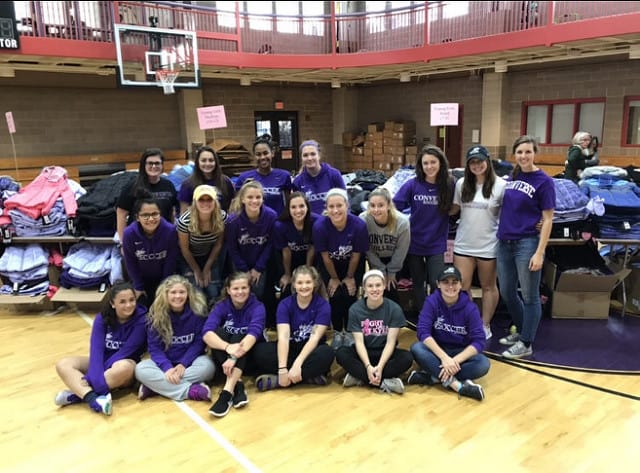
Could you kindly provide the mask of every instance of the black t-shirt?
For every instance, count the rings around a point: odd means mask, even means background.
[[[159,203],[162,216],[169,222],[173,222],[174,211],[177,207],[178,203],[177,198],[177,193],[172,182],[162,176],[158,183],[150,184],[148,189],[151,194]],[[135,204],[136,198],[132,190],[133,186],[130,186],[121,193],[117,203],[117,207],[129,211],[128,224],[134,220],[132,213]]]

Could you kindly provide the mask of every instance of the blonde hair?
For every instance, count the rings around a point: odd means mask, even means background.
[[[302,265],[295,268],[292,274],[292,279],[291,290],[292,294],[295,294],[295,282],[298,276],[305,274],[309,275],[312,279],[313,283],[313,293],[315,294],[319,292],[321,282],[319,274],[316,268],[311,266],[306,265]]]
[[[392,199],[390,192],[386,188],[382,187],[378,187],[369,194],[368,199],[370,202],[371,197],[381,196],[388,204],[388,212],[387,226],[391,232],[395,232],[397,225],[397,217],[396,213],[397,211]],[[369,207],[368,207],[366,212],[370,214]]]
[[[217,191],[215,191],[215,197],[213,198],[214,210],[209,218],[212,225],[212,232],[217,238],[224,232],[224,223],[222,213],[219,202],[217,198]],[[202,235],[200,228],[200,215],[197,206],[197,201],[194,199],[189,209],[190,211],[190,219],[188,227],[189,233],[196,235]]]
[[[166,349],[170,348],[173,334],[173,328],[171,323],[170,306],[168,302],[168,293],[171,288],[178,284],[182,284],[187,290],[187,303],[196,316],[205,317],[208,315],[206,298],[201,292],[196,290],[192,284],[185,278],[179,275],[172,275],[162,281],[156,291],[155,299],[150,309],[147,314],[147,324],[156,331],[164,343]]]
[[[264,190],[262,185],[259,181],[252,179],[247,179],[242,186],[232,201],[230,205],[230,211],[235,213],[239,213],[244,207],[242,202],[246,194],[249,189],[255,189],[259,190],[264,199]]]

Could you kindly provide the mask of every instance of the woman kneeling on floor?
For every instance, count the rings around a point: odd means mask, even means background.
[[[407,323],[399,305],[391,300],[383,297],[386,286],[384,275],[380,270],[371,270],[363,275],[364,298],[355,302],[349,309],[348,330],[353,333],[355,344],[350,346],[341,346],[336,353],[336,360],[347,372],[343,383],[343,387],[360,386],[367,384],[379,388],[382,392],[403,394],[404,386],[399,376],[411,367],[413,360],[408,350],[396,348],[399,332]]]
[[[277,309],[276,318],[278,340],[274,342],[259,344],[255,349],[255,359],[259,373],[269,373],[257,376],[256,383],[258,390],[263,391],[279,387],[288,387],[301,382],[309,384],[326,385],[329,381],[327,376],[334,358],[334,350],[325,343],[325,334],[331,322],[331,309],[329,303],[318,294],[321,283],[320,277],[316,269],[307,265],[297,266],[293,273],[292,280],[293,294],[280,302]]]
[[[147,333],[150,358],[142,361],[136,366],[136,377],[141,384],[138,393],[138,399],[143,400],[157,394],[178,401],[187,399],[199,401],[211,400],[210,389],[206,383],[213,378],[215,370],[214,362],[205,354],[205,346],[201,335],[207,312],[206,298],[183,276],[173,275],[161,282],[157,290],[155,299],[147,315],[148,323]]]
[[[438,275],[438,289],[427,298],[420,313],[417,328],[417,335],[419,342],[412,344],[411,351],[422,371],[412,371],[408,379],[408,384],[431,385],[438,383],[462,395],[481,401],[484,397],[484,392],[481,386],[471,381],[483,376],[489,371],[490,363],[488,359],[482,352],[486,343],[482,320],[478,308],[466,292],[461,292],[461,275],[458,269],[450,265]]]
[[[117,388],[129,386],[133,383],[135,367],[146,347],[145,320],[146,308],[136,304],[136,296],[133,286],[129,283],[118,283],[110,289],[108,298],[101,312],[95,318],[91,332],[89,356],[75,356],[62,359],[56,365],[57,373],[69,389],[60,391],[55,398],[56,405],[61,406],[85,402],[91,410],[108,415],[112,414],[112,400],[110,391]]]
[[[257,342],[264,341],[262,333],[265,327],[266,312],[265,307],[251,291],[251,275],[246,272],[235,272],[228,277],[224,286],[222,299],[215,305],[206,322],[202,332],[204,341],[212,350],[212,355],[217,362],[221,364],[226,380],[223,388],[217,400],[209,410],[210,414],[217,417],[223,417],[228,413],[231,407],[240,408],[249,403],[241,377],[247,366],[248,354]]]

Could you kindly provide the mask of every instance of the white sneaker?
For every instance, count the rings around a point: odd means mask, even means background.
[[[483,325],[483,327],[485,335],[485,339],[488,340],[492,338],[492,333],[491,329],[489,325]]]
[[[504,358],[513,359],[518,359],[527,356],[531,356],[533,352],[532,350],[532,346],[527,347],[522,341],[519,341],[514,344],[508,349],[503,352],[502,355]]]
[[[57,406],[65,406],[82,402],[82,399],[80,398],[70,390],[63,390],[57,393],[54,401]]]
[[[344,379],[343,383],[343,387],[347,387],[362,386],[363,382],[359,379],[349,373],[347,373]]]
[[[516,332],[512,333],[507,336],[500,339],[499,343],[503,345],[513,345],[518,342],[520,341],[520,334]]]
[[[380,391],[387,393],[392,393],[403,394],[405,390],[404,385],[400,378],[384,378],[380,385]]]
[[[102,413],[108,416],[112,415],[112,401],[111,392],[106,395],[101,395],[97,397],[96,401],[95,401],[100,408]]]

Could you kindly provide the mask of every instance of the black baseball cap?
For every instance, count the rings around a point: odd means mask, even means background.
[[[442,281],[448,278],[454,278],[458,280],[459,281],[461,281],[461,274],[458,269],[454,266],[447,266],[446,268],[441,271],[437,278],[438,282]]]
[[[469,149],[466,154],[466,160],[468,161],[472,159],[488,160],[490,159],[490,155],[488,151],[484,146],[478,145],[479,146],[474,146]]]

